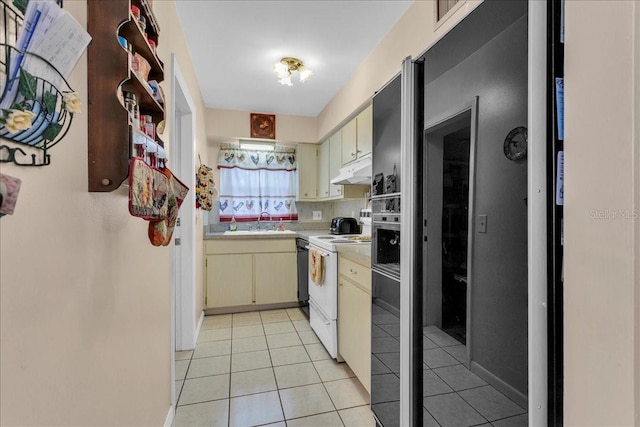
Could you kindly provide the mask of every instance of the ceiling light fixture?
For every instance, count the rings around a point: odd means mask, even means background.
[[[296,71],[299,73],[299,78],[300,82],[304,82],[310,78],[313,73],[311,70],[305,68],[303,62],[299,59],[291,57],[284,57],[279,62],[274,65],[274,72],[282,85],[292,86],[292,73]]]

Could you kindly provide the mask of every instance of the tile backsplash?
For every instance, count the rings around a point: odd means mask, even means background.
[[[365,199],[358,199],[356,200],[345,200],[322,202],[297,202],[296,206],[298,213],[298,222],[287,223],[286,228],[294,230],[309,229],[328,229],[331,219],[335,217],[352,217],[359,218],[360,210],[365,207]],[[224,231],[228,229],[228,224],[219,224],[217,212],[213,211],[209,212],[203,211],[205,228],[210,232]],[[322,214],[322,220],[313,220],[313,211],[320,211]]]

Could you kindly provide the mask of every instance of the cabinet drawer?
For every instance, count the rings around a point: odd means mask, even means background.
[[[241,239],[235,240],[231,239],[224,239],[205,241],[205,254],[226,254],[249,253],[287,252],[295,252],[295,239]]]
[[[371,293],[371,270],[368,268],[352,261],[341,256],[339,260],[340,263],[339,268],[340,275],[348,279],[363,288],[366,292]]]

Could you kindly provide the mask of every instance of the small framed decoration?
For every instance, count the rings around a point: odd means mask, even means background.
[[[252,138],[256,138],[275,139],[276,119],[275,115],[268,114],[250,113],[250,135]]]

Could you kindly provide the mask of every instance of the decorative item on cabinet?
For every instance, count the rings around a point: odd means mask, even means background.
[[[4,23],[0,39],[5,43],[0,43],[0,90],[0,138],[8,143],[0,145],[0,163],[13,163],[20,166],[46,166],[52,161],[47,151],[57,144],[66,134],[72,121],[73,115],[80,112],[79,95],[73,91],[66,80],[91,38],[68,12],[64,11],[54,2],[40,3],[32,2],[24,10],[6,0],[0,0],[0,18]],[[62,51],[63,55],[55,54]]]
[[[131,158],[137,156],[143,159],[151,166],[163,167],[166,160],[162,158],[164,152],[161,125],[165,117],[162,92],[158,84],[164,80],[164,64],[156,55],[159,37],[159,27],[148,0],[87,0],[87,26],[94,39],[88,50],[89,115],[88,162],[88,191],[102,192],[115,191],[129,176]],[[129,93],[130,99],[134,94],[137,108],[131,115],[130,103],[120,93]],[[123,47],[118,41],[119,36],[127,41],[127,47]],[[145,149],[142,156],[141,152],[143,141]],[[144,17],[144,31],[140,25]]]

